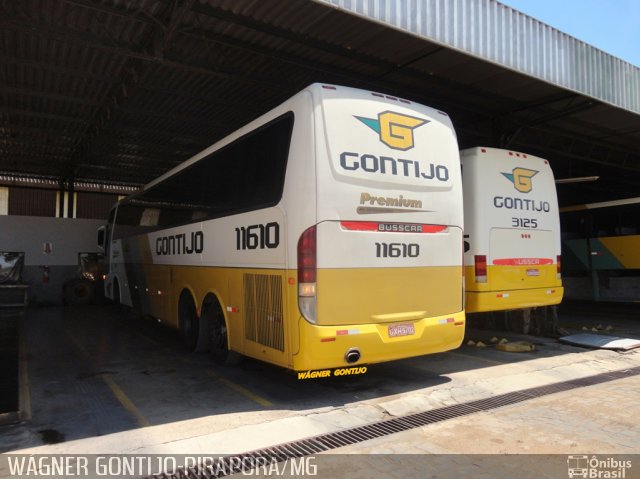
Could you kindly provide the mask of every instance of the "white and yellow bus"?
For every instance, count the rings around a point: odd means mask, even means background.
[[[561,242],[558,203],[553,173],[547,160],[523,153],[495,148],[478,147],[461,151],[464,195],[466,312],[471,313],[530,308],[560,304],[563,294],[561,275]]]
[[[463,232],[462,187],[456,137],[448,116],[443,112],[391,96],[337,86],[314,84],[264,115],[147,185],[140,193],[124,199],[113,210],[106,230],[108,267],[105,285],[107,296],[180,330],[189,349],[211,351],[218,362],[229,364],[242,354],[297,371],[352,367],[458,348],[464,336],[462,240]]]

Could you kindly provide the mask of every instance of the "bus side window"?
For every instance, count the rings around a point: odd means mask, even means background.
[[[142,215],[144,208],[142,207],[126,203],[119,205],[113,232],[113,239],[117,239],[138,234],[145,231],[140,227]]]
[[[187,223],[205,218],[213,218],[275,205],[281,199],[293,125],[293,114],[288,113],[257,130],[252,132],[204,158],[195,164],[178,172],[142,195],[141,200],[147,202],[152,201],[151,196],[162,200],[154,200],[162,210],[158,224],[162,227]]]
[[[163,205],[159,218],[158,225],[162,227],[169,227],[187,223],[192,220],[192,209],[187,206],[177,205],[172,204],[170,205]]]
[[[142,214],[140,221],[140,226],[153,227],[158,225],[158,221],[160,214],[160,209],[156,208],[145,208]]]

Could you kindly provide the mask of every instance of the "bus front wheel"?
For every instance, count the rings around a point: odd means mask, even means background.
[[[119,283],[117,279],[115,279],[112,284],[113,292],[112,296],[113,300],[112,299],[113,303],[119,306],[121,305],[121,299]]]
[[[184,292],[180,297],[179,306],[179,324],[184,346],[189,352],[205,352],[208,350],[207,331],[207,321],[203,318],[198,318],[195,304],[191,296],[188,292]]]

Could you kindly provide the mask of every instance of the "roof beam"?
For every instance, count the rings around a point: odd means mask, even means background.
[[[504,97],[479,90],[469,85],[465,85],[441,78],[426,75],[422,72],[412,69],[411,65],[433,53],[423,54],[401,65],[382,58],[359,52],[357,50],[325,42],[304,33],[298,33],[270,24],[255,19],[246,15],[237,14],[206,3],[199,3],[193,6],[193,11],[215,18],[278,38],[283,38],[300,46],[328,53],[350,61],[355,61],[379,70],[378,78],[382,78],[394,72],[402,71],[429,84],[456,90],[459,94],[481,98],[489,97],[495,102],[505,105],[513,105],[513,101],[507,101]],[[355,79],[350,75],[345,75],[342,69],[332,72],[340,77]],[[363,75],[356,79],[369,85],[380,85],[380,82],[365,81]],[[328,65],[321,66],[315,65],[315,69],[325,72],[332,71]],[[291,62],[292,54],[283,55],[279,60]],[[303,60],[297,60],[302,67],[308,67],[310,62]],[[326,10],[325,15],[336,11],[330,8]],[[227,44],[233,41],[225,35]],[[210,34],[207,39],[214,39]],[[237,47],[244,47],[238,43]],[[271,51],[268,55],[272,56]]]
[[[40,22],[34,25],[32,33],[64,41],[82,44],[88,47],[101,49],[111,53],[196,73],[250,83],[259,84],[262,88],[269,87],[281,92],[283,88],[282,79],[276,80],[262,76],[248,75],[244,72],[232,72],[212,68],[211,62],[201,61],[185,61],[183,56],[163,52],[162,56],[147,53],[143,48],[110,39],[107,43],[101,37],[85,32],[71,31]],[[324,64],[314,64],[299,58],[294,58],[289,55],[285,57],[280,54],[274,56],[273,52],[266,51],[255,46],[226,37],[214,35],[210,32],[199,32],[198,38],[202,40],[202,34],[207,40],[241,48],[248,48],[257,54],[274,57],[303,68],[317,71],[340,78],[346,78],[369,88],[380,89],[393,88],[395,93],[405,97],[416,99],[415,91],[406,89],[403,84],[375,78],[369,75],[345,74],[343,70]],[[448,105],[447,108],[463,109],[486,117],[488,113],[486,109],[472,108],[469,102],[453,101],[446,100],[440,95],[436,95],[431,87],[428,102],[436,101],[440,105]],[[455,88],[460,92],[468,92],[466,86],[439,79],[429,78],[418,72],[411,72],[412,76],[423,81],[427,81],[437,87]],[[0,23],[0,27],[24,31],[24,23],[13,22],[9,19],[2,19]],[[395,67],[397,66],[380,59],[377,68]],[[347,59],[353,60],[353,55],[349,53]],[[344,49],[342,55],[352,51]],[[191,33],[180,32],[186,35],[195,35]],[[503,101],[503,97],[495,99]],[[381,70],[381,74],[387,73]]]
[[[53,140],[59,142],[72,141],[72,142],[77,140],[77,135],[69,135],[69,127],[56,125],[48,125],[46,129],[12,124],[13,125],[8,125],[0,126],[0,139],[9,138],[14,138],[17,133],[30,135],[30,137],[37,137],[46,138],[49,143]]]
[[[127,122],[120,122],[107,125],[104,131],[105,135],[115,134],[119,138],[127,139],[131,137],[120,134],[124,132],[125,134],[142,133],[148,135],[161,144],[165,143],[176,144],[176,139],[182,149],[190,145],[200,147],[200,145],[210,145],[212,142],[212,135],[196,135],[182,131],[175,130],[171,130],[164,128],[161,130],[141,126],[138,124]]]
[[[376,75],[368,75],[351,72],[323,63],[314,62],[292,54],[277,53],[250,43],[206,31],[199,30],[194,32],[184,33],[195,38],[243,50],[261,56],[277,60],[307,71],[316,73],[315,81],[334,82],[339,83],[345,80],[362,88],[389,92],[391,88],[396,95],[418,101],[425,98],[424,94],[416,95],[416,90],[411,90],[399,82],[385,79]],[[426,84],[430,84],[428,101],[425,103],[432,103],[437,102],[444,109],[452,108],[481,115],[485,117],[491,114],[484,109],[473,107],[470,102],[454,101],[447,98],[446,88],[451,88],[452,82],[445,82],[422,75],[411,74],[414,78],[418,78]],[[285,88],[281,78],[272,80],[280,93]],[[288,85],[288,89],[301,88],[306,85]],[[460,92],[465,91],[460,84],[457,88]],[[385,76],[387,71],[380,71],[379,75]],[[318,78],[317,72],[325,76]],[[440,88],[439,92],[435,88]]]
[[[193,11],[197,13],[243,27],[250,30],[257,31],[275,38],[283,38],[291,42],[303,47],[317,50],[354,61],[367,64],[373,68],[384,69],[395,66],[392,62],[376,57],[361,53],[356,50],[329,43],[310,36],[304,33],[297,33],[290,30],[260,21],[246,15],[237,14],[230,11],[226,11],[206,3],[198,3],[193,6]],[[334,10],[322,8],[325,12],[321,17],[329,15]],[[313,20],[318,21],[317,17]]]
[[[57,145],[53,144],[34,141],[28,142],[0,137],[0,148],[9,147],[15,147],[30,151],[40,149],[46,149],[47,151],[56,150],[63,150],[67,152],[73,151],[74,147],[70,145],[67,146],[63,145]]]
[[[256,108],[255,104],[251,105],[238,102],[229,101],[218,96],[212,96],[189,93],[184,90],[174,90],[167,88],[160,87],[155,85],[150,85],[148,82],[139,86],[139,89],[153,93],[158,93],[165,96],[171,96],[195,102],[199,104],[205,103],[218,106],[229,107],[249,113],[258,115],[264,112],[263,110]]]
[[[608,144],[586,139],[555,128],[532,128],[519,136],[516,143],[525,145],[529,148],[549,152],[549,159],[558,154],[572,159],[613,167],[636,172],[640,171],[640,154],[636,151],[632,152],[614,148]]]
[[[147,165],[151,162],[155,165],[159,165],[160,168],[170,168],[180,163],[184,159],[169,159],[167,154],[163,155],[142,155],[123,152],[118,152],[116,156],[120,159],[128,159],[134,162],[130,164],[141,164],[142,166]],[[112,160],[114,156],[113,152],[93,149],[89,152],[88,156],[91,158],[106,158]]]
[[[39,70],[45,70],[64,75],[95,81],[106,84],[112,84],[117,81],[114,79],[108,78],[104,75],[91,73],[85,70],[80,70],[51,64],[41,60],[29,60],[1,53],[0,54],[0,64],[5,65],[17,65]]]
[[[111,172],[110,177],[118,176],[121,179],[121,173],[127,173],[136,172],[136,177],[138,184],[141,181],[146,184],[145,178],[150,178],[152,179],[159,176],[168,170],[147,165],[139,165],[119,162],[115,162],[107,165],[101,164],[84,163],[79,166],[78,177],[82,176],[81,172],[84,170],[96,170],[109,171]]]
[[[30,88],[9,86],[3,86],[2,91],[10,94],[23,95],[33,97],[48,99],[48,100],[61,101],[67,103],[72,103],[84,106],[89,106],[94,107],[100,105],[101,102],[84,98],[73,97],[68,94],[60,94],[47,91]]]
[[[121,106],[118,109],[124,112],[139,115],[167,120],[172,122],[189,123],[194,127],[205,128],[215,128],[221,130],[225,130],[229,128],[229,123],[213,122],[207,118],[181,114],[177,113],[166,113],[156,110],[127,106]]]
[[[111,152],[122,151],[134,151],[139,152],[153,156],[157,156],[163,154],[171,154],[177,157],[186,158],[193,155],[192,151],[187,148],[178,148],[174,146],[169,147],[160,140],[155,142],[142,139],[136,139],[135,142],[128,139],[123,139],[116,137],[110,137],[105,134],[96,139],[92,144],[92,147],[98,150]]]
[[[279,91],[283,89],[282,79],[275,80],[270,77],[258,76],[244,72],[236,72],[213,68],[210,62],[202,61],[185,61],[183,56],[163,52],[162,56],[147,53],[143,48],[111,39],[107,43],[101,38],[86,32],[71,31],[40,22],[34,24],[34,28],[30,33],[46,36],[60,40],[84,45],[88,47],[101,49],[120,56],[125,56],[170,67],[216,77],[256,84]],[[314,64],[306,60],[287,55],[277,54],[226,36],[215,35],[206,31],[198,31],[197,38],[215,42],[250,50],[254,53],[269,56],[306,69],[357,82],[369,88],[379,89],[383,85],[393,85],[394,91],[405,97],[415,98],[415,91],[409,91],[402,85],[396,82],[384,81],[368,75],[345,74],[343,70],[324,64]],[[457,89],[460,93],[469,94],[468,88],[464,85],[455,84],[449,81],[426,76],[420,72],[409,71],[412,76],[435,86]],[[439,104],[451,106],[487,116],[486,109],[472,109],[468,102],[451,102],[437,96]],[[379,69],[381,75],[387,74],[389,68],[398,68],[396,65],[381,59],[373,59],[368,62]],[[24,22],[20,23],[5,19],[0,21],[0,27],[24,31]],[[346,48],[340,48],[341,57],[354,61],[354,53]],[[180,32],[176,33],[194,36],[194,33]],[[500,97],[496,97],[494,101],[505,101]],[[486,99],[486,91],[481,96]],[[197,12],[200,6],[194,6]],[[355,59],[362,61],[361,56]],[[428,99],[434,99],[435,94]]]
[[[108,123],[112,122],[111,107],[120,108],[129,101],[129,95],[136,85],[143,82],[151,73],[151,65],[142,62],[134,57],[127,60],[121,69],[121,81],[117,88],[113,88],[96,116],[92,128],[86,130],[77,148],[67,166],[67,175],[72,178],[76,176],[83,162],[91,153],[91,143],[100,136]],[[175,27],[175,23],[179,23],[181,19],[193,0],[188,0],[185,7],[175,2],[169,14],[169,28],[164,30],[161,41],[155,33],[153,28],[148,28],[145,36],[147,44],[151,44],[153,48],[155,57],[163,58],[163,41],[170,38]],[[166,8],[160,12],[160,16],[166,15],[170,8]]]
[[[59,27],[36,20],[32,20],[33,25],[31,29],[25,28],[23,19],[22,22],[5,17],[0,19],[0,29],[11,30],[56,40],[66,43],[81,45],[89,48],[98,49],[117,56],[135,59],[168,67],[201,74],[213,77],[229,79],[246,83],[257,84],[264,88],[267,87],[282,91],[282,83],[274,81],[270,78],[262,77],[258,75],[244,74],[240,72],[226,71],[205,62],[186,62],[183,56],[176,55],[169,58],[165,55],[160,57],[148,52],[140,46],[126,43],[111,39],[107,40],[94,34]]]
[[[69,123],[79,124],[80,125],[89,123],[89,118],[79,118],[76,116],[72,116],[60,114],[45,113],[27,110],[28,109],[7,108],[6,106],[2,106],[2,113],[12,116],[23,116],[39,118]]]
[[[163,26],[159,21],[143,11],[144,10],[134,10],[132,11],[110,6],[102,3],[95,3],[89,0],[64,0],[64,2],[74,7],[89,9],[95,12],[115,16],[136,22],[157,27],[162,27]],[[136,5],[136,3],[134,2],[128,5]]]

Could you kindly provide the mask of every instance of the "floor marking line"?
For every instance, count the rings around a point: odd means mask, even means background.
[[[222,377],[213,371],[209,369],[205,369],[205,372],[209,375],[219,380],[228,387],[233,390],[241,394],[251,400],[261,405],[261,406],[269,408],[274,406],[274,404],[262,397],[254,393],[248,389],[243,386],[232,381]]]
[[[139,411],[135,405],[118,385],[109,374],[103,374],[101,377],[124,408],[136,418],[138,424],[142,427],[152,426],[143,415]]]
[[[120,404],[131,414],[135,417],[137,424],[141,427],[147,427],[152,425],[147,420],[140,412],[133,402],[113,379],[111,374],[99,374],[101,378],[111,391]],[[69,334],[69,337],[78,350],[92,362],[93,362],[91,356],[87,350],[77,338]]]
[[[204,369],[205,373],[214,378],[219,380],[229,388],[239,393],[249,399],[266,408],[270,408],[274,406],[274,404],[268,400],[260,396],[241,385],[234,382],[219,375],[211,369]],[[147,341],[155,345],[159,344],[166,348],[166,345],[152,337],[142,332],[136,330],[135,332]],[[200,364],[191,357],[179,357],[183,362],[197,366]]]

